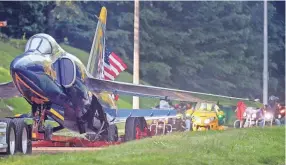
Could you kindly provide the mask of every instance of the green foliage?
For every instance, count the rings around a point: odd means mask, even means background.
[[[1,2],[0,5],[0,9],[2,9],[1,16],[2,17],[6,19],[8,24],[6,28],[1,29],[2,32],[4,32],[10,36],[20,38],[24,33],[24,32],[29,36],[34,35],[32,34],[37,33],[45,31],[47,27],[46,25],[48,16],[47,15],[47,9],[55,2],[27,2],[21,1],[23,2]]]
[[[190,132],[176,133],[166,136],[161,136],[130,142],[115,146],[108,147],[104,149],[95,151],[89,151],[69,153],[47,154],[35,154],[31,156],[24,156],[18,155],[10,157],[4,157],[0,158],[0,163],[10,165],[29,165],[33,162],[39,162],[43,165],[50,165],[52,161],[54,164],[77,165],[79,161],[82,164],[100,164],[105,165],[110,164],[119,165],[123,164],[128,165],[142,165],[148,164],[165,165],[174,164],[187,165],[206,164],[218,165],[225,164],[284,164],[285,160],[285,134],[284,127],[273,127],[271,128],[260,128],[238,129],[223,131]]]
[[[263,34],[263,2],[235,2],[231,1],[217,2],[157,2],[145,1],[140,3],[140,74],[141,80],[155,86],[160,86],[179,89],[210,93],[241,97],[262,98]],[[108,48],[116,53],[127,63],[129,72],[133,72],[133,42],[134,2],[93,2],[89,1],[75,2],[70,1],[28,2],[20,1],[18,2],[0,2],[0,17],[8,20],[8,26],[0,29],[5,35],[0,34],[0,56],[1,60],[0,67],[7,69],[11,60],[23,50],[26,38],[40,32],[50,33],[58,42],[68,41],[68,45],[61,45],[66,49],[75,54],[85,63],[90,49],[97,21],[95,15],[99,14],[101,6],[106,6],[108,10],[106,41]],[[268,5],[269,73],[269,94],[277,95],[284,101],[285,81],[285,51],[284,44],[285,29],[284,13],[278,12],[278,4],[269,1]],[[122,95],[119,105],[130,107],[132,97]],[[133,82],[130,74],[122,73],[117,80],[128,82]],[[8,72],[0,69],[0,78],[4,80]],[[225,100],[226,104],[235,104],[236,100],[232,101]],[[8,37],[22,38],[22,40],[8,39]],[[157,100],[146,105],[151,106],[157,103]],[[213,97],[213,101],[223,100]],[[8,43],[14,47],[9,48]],[[80,48],[81,50],[72,47]]]

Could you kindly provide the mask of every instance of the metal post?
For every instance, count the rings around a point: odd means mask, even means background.
[[[267,18],[267,0],[264,0],[264,54],[263,71],[263,104],[268,104],[268,39]]]
[[[285,66],[284,64],[285,68],[285,76],[284,74],[285,78],[284,76],[285,80],[285,85],[284,94],[285,94],[284,101],[285,105],[286,103],[286,59],[285,61]],[[285,25],[286,23],[286,10],[285,12]],[[284,25],[285,29],[284,33],[285,33],[286,31],[286,25],[285,27]],[[285,37],[285,40],[283,41],[286,41],[286,35],[284,34]],[[286,51],[285,53],[285,60],[286,58]],[[286,1],[285,3],[285,9],[286,7]],[[286,48],[286,44],[285,42],[285,47],[283,48]]]
[[[134,55],[133,72],[133,84],[139,84],[139,11],[140,13],[139,6],[139,0],[135,0],[134,5]],[[133,109],[139,109],[139,97],[135,96],[133,96]]]

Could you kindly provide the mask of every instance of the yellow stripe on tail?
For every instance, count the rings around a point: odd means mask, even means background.
[[[87,71],[90,75],[91,76],[96,78],[103,79],[103,66],[104,62],[105,44],[105,34],[106,26],[107,14],[107,10],[104,6],[103,8],[102,6],[96,30],[94,37],[93,42],[91,49],[87,66]]]

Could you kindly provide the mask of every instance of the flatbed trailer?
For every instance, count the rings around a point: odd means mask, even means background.
[[[13,155],[18,152],[25,154],[31,154],[33,149],[31,148],[46,147],[50,148],[55,147],[69,147],[78,148],[82,147],[91,148],[106,147],[112,145],[118,145],[124,142],[133,140],[137,140],[148,137],[152,137],[152,133],[149,130],[144,117],[129,117],[126,121],[125,134],[119,137],[117,141],[113,142],[107,141],[101,141],[97,140],[95,141],[91,141],[85,138],[81,137],[77,137],[58,135],[52,135],[51,140],[45,140],[45,136],[44,133],[40,133],[31,125],[29,125],[24,122],[24,118],[10,118],[0,119],[0,153],[7,155]]]
[[[32,147],[103,147],[113,145],[117,145],[122,143],[124,141],[120,140],[116,142],[100,141],[90,141],[82,137],[65,136],[61,135],[53,135],[51,140],[46,140],[44,139],[44,135],[39,133],[33,133],[33,138]]]
[[[58,135],[53,135],[47,138],[44,132],[38,130],[38,123],[33,118],[33,123],[29,123],[25,121],[26,117],[21,118],[17,117],[11,117],[0,119],[0,153],[3,153],[7,155],[13,155],[18,152],[25,154],[32,154],[32,147],[97,147],[104,147],[112,145],[117,145],[127,141],[138,140],[143,138],[150,137],[156,135],[156,129],[151,129],[150,124],[149,127],[145,119],[152,120],[156,116],[162,116],[158,118],[163,118],[174,117],[177,111],[171,110],[153,110],[149,111],[139,110],[130,110],[124,109],[116,111],[117,110],[108,109],[105,111],[112,116],[116,117],[117,122],[125,122],[125,131],[123,136],[118,136],[117,126],[115,124],[111,124],[110,126],[114,125],[116,128],[114,135],[116,135],[116,139],[110,139],[102,138],[105,140],[93,140],[82,137],[77,137]],[[144,117],[137,117],[139,116],[146,116]]]

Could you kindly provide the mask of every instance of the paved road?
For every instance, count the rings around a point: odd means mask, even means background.
[[[94,151],[101,150],[104,148],[92,147],[33,147],[33,154],[49,153],[52,154],[67,152],[73,152],[90,151]]]

